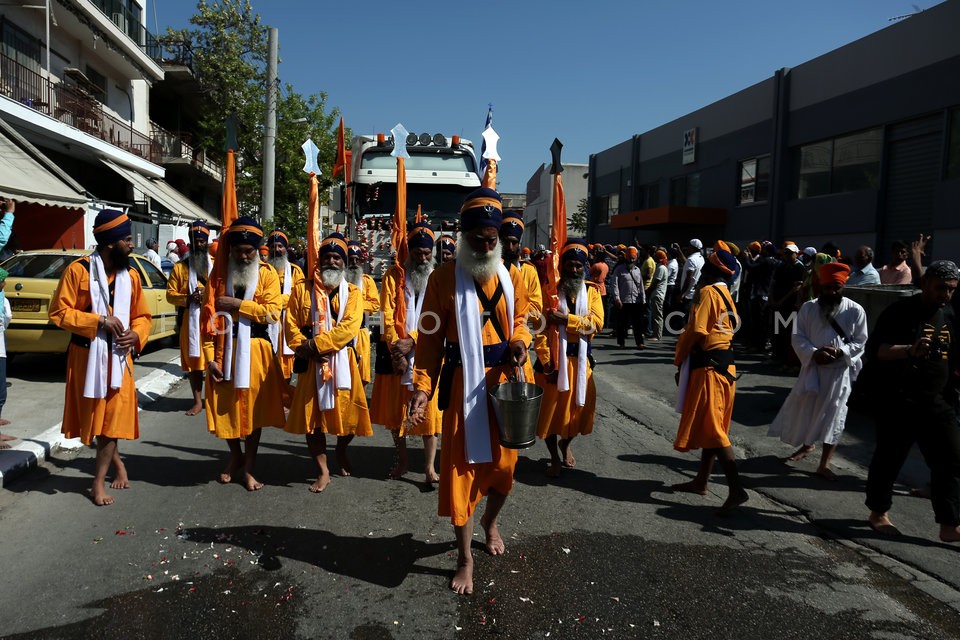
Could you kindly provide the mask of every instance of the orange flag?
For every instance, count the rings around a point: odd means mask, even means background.
[[[226,294],[226,284],[229,259],[229,242],[219,242],[201,313],[201,329],[207,336],[214,336],[214,360],[222,369],[224,352],[224,333],[226,329],[225,319],[217,314],[214,304],[217,298]],[[227,156],[221,206],[221,234],[225,234],[230,226],[238,218],[238,210],[236,194],[236,164],[235,153],[232,149],[227,151]]]
[[[336,156],[332,171],[332,178],[343,172],[345,181],[348,181],[347,171],[346,169],[347,165],[346,154],[344,121],[342,117],[340,119],[337,140]]]
[[[421,223],[423,220],[423,215],[422,213],[421,204],[417,204],[417,210],[415,220],[416,223]]]
[[[408,338],[406,330],[406,301],[403,293],[405,285],[405,275],[404,268],[407,258],[406,192],[405,162],[403,157],[397,157],[397,188],[396,205],[393,219],[391,240],[395,253],[395,263],[399,270],[400,275],[399,286],[401,293],[398,297],[395,313],[395,330],[400,338]]]
[[[563,144],[556,138],[551,148],[553,156],[553,164],[551,170],[554,176],[552,216],[550,232],[550,244],[549,249],[551,253],[547,268],[547,280],[543,288],[544,313],[548,313],[559,308],[559,285],[561,270],[561,252],[567,241],[566,210],[562,178],[560,174],[563,170],[560,160],[560,151]],[[549,325],[547,336],[551,351],[551,359],[554,365],[558,365],[559,335],[559,328],[555,325]]]

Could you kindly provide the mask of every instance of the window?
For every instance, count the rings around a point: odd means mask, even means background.
[[[699,172],[682,176],[676,177],[671,180],[671,185],[670,204],[678,206],[688,206],[692,207],[699,206],[699,196],[700,176]]]
[[[660,206],[660,186],[659,182],[652,182],[642,187],[640,207],[642,209],[652,209]]]
[[[11,58],[17,63],[35,70],[40,70],[42,42],[5,18],[0,18],[0,53]]]
[[[96,92],[93,92],[95,98],[96,98],[101,102],[106,102],[107,90],[107,84],[106,77],[87,64],[86,71],[86,76],[90,81],[91,85],[96,88]]]
[[[619,193],[612,194],[604,195],[599,198],[599,203],[596,224],[609,224],[611,216],[619,214]]]
[[[754,158],[740,162],[739,179],[739,189],[738,200],[741,205],[768,201],[769,195],[770,167],[770,156],[764,156],[759,158]]]
[[[144,258],[136,258],[134,261],[139,268],[143,277],[142,284],[143,288],[162,289],[166,289],[167,284],[165,275],[153,264]]]
[[[797,169],[794,175],[794,193],[797,198],[803,198],[879,187],[880,156],[882,147],[882,132],[880,128],[802,146],[794,151],[794,165]]]
[[[947,154],[947,168],[946,177],[949,179],[955,179],[960,178],[960,108],[954,108],[950,114],[950,130]]]

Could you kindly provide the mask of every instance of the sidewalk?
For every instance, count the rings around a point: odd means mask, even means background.
[[[5,486],[39,464],[59,449],[74,450],[84,446],[79,439],[65,439],[61,433],[65,376],[65,361],[61,356],[21,355],[8,368],[8,397],[3,416],[12,423],[3,427],[2,432],[18,438],[9,442],[12,448],[0,450],[0,487]],[[140,408],[164,396],[182,378],[179,355],[177,349],[150,349],[136,361],[134,369]]]

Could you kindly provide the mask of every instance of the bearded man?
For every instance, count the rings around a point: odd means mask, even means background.
[[[282,309],[280,321],[269,326],[270,337],[274,351],[279,359],[284,379],[289,382],[293,372],[294,353],[286,342],[283,331],[284,317],[292,290],[297,284],[305,279],[303,272],[300,267],[290,262],[288,254],[289,244],[288,236],[281,230],[275,229],[268,235],[266,245],[269,251],[267,263],[274,268],[279,277]]]
[[[281,295],[277,272],[270,266],[259,261],[258,250],[263,238],[262,228],[253,218],[243,215],[234,221],[220,241],[227,243],[228,260],[224,292],[213,291],[215,309],[225,322],[223,364],[212,357],[208,363],[206,414],[208,431],[227,442],[230,452],[228,465],[218,478],[223,485],[231,482],[235,472],[243,469],[243,483],[249,492],[261,489],[264,485],[253,476],[262,426],[284,426],[283,395],[283,375],[270,341],[269,325],[278,322],[281,314]],[[241,439],[245,440],[245,452],[241,446]]]
[[[207,252],[209,229],[204,220],[195,220],[189,227],[191,247],[186,258],[175,264],[167,283],[166,301],[183,310],[183,319],[180,323],[179,336],[181,367],[188,377],[194,402],[184,415],[195,416],[203,410],[202,394],[204,373],[213,353],[213,342],[202,339],[200,321],[205,289],[213,264]]]
[[[499,232],[500,241],[504,263],[509,266],[519,269],[526,285],[530,304],[529,312],[531,321],[539,322],[543,309],[543,300],[539,277],[536,267],[528,261],[521,261],[521,244],[524,228],[524,224],[520,214],[513,211],[506,211],[503,215],[503,220]]]
[[[486,536],[486,550],[493,556],[503,555],[505,548],[496,520],[512,487],[518,451],[501,446],[495,415],[489,402],[487,390],[507,380],[526,360],[531,335],[526,325],[529,303],[525,282],[518,270],[509,270],[502,264],[498,233],[502,220],[501,198],[497,192],[484,186],[469,195],[461,208],[462,241],[457,251],[456,262],[443,264],[428,280],[421,316],[433,316],[438,326],[420,330],[415,351],[414,386],[416,390],[410,402],[409,415],[415,424],[424,418],[431,396],[439,393],[439,408],[443,410],[438,514],[451,518],[458,546],[457,568],[449,586],[456,593],[473,593],[473,561],[471,552],[474,512],[481,497],[487,496],[486,510],[481,520]]]
[[[728,290],[729,283],[735,275],[736,259],[723,241],[717,241],[713,252],[700,269],[688,321],[677,342],[674,362],[679,369],[677,376],[679,391],[676,408],[682,413],[674,446],[675,450],[683,452],[702,448],[700,466],[696,477],[691,481],[673,485],[673,489],[705,496],[715,460],[719,459],[728,484],[728,495],[719,512],[726,514],[747,501],[749,497],[740,481],[732,447],[728,435],[736,387],[736,373],[731,342],[738,322],[735,306]]]
[[[285,325],[286,339],[304,365],[304,371],[299,374],[291,408],[285,429],[288,433],[305,435],[309,453],[318,466],[319,477],[310,487],[311,492],[322,493],[331,481],[326,458],[326,434],[337,435],[336,453],[341,475],[350,476],[351,468],[346,453],[347,446],[355,435],[368,436],[373,434],[355,349],[356,336],[360,330],[363,313],[363,301],[360,290],[343,277],[349,248],[342,234],[332,233],[323,240],[320,246],[316,272],[293,291]]]
[[[455,258],[456,249],[457,245],[454,237],[445,234],[440,237],[439,246],[439,256],[438,265],[453,261]]]
[[[596,400],[596,390],[593,378],[592,339],[602,329],[604,321],[603,301],[596,283],[584,281],[590,254],[581,240],[571,239],[561,252],[560,307],[547,315],[547,323],[559,326],[558,366],[555,370],[547,334],[543,332],[536,334],[534,343],[538,361],[534,367],[536,384],[544,388],[538,427],[538,437],[545,440],[552,460],[547,473],[548,477],[559,477],[562,467],[571,468],[576,464],[570,446],[574,437],[591,433],[593,429]]]
[[[847,406],[853,383],[862,367],[861,357],[866,344],[868,327],[866,313],[861,306],[843,295],[843,288],[851,269],[843,263],[832,262],[819,266],[820,295],[818,299],[805,302],[798,313],[792,344],[802,364],[801,372],[790,393],[770,427],[768,435],[778,437],[787,444],[800,447],[787,460],[798,461],[814,451],[816,442],[823,442],[822,456],[816,474],[830,480],[837,479],[829,464],[845,425]]]
[[[131,223],[126,214],[115,210],[101,210],[94,221],[94,234],[98,247],[90,256],[76,260],[65,269],[50,305],[49,318],[53,324],[71,333],[67,357],[67,371],[62,432],[68,438],[78,437],[88,446],[96,439],[95,473],[90,496],[96,506],[111,505],[115,499],[106,492],[104,484],[109,467],[113,465],[115,474],[110,488],[123,489],[129,488],[129,480],[118,450],[118,439],[137,439],[139,435],[137,396],[133,375],[133,356],[146,345],[151,325],[151,317],[137,270],[131,267],[129,256],[132,250]]]
[[[396,461],[388,476],[393,479],[403,476],[408,470],[406,435],[422,436],[424,449],[424,471],[427,484],[436,483],[439,479],[435,467],[437,436],[441,429],[441,414],[437,406],[437,395],[432,397],[425,411],[423,419],[414,425],[408,420],[407,406],[415,388],[413,380],[414,354],[420,327],[420,320],[426,286],[434,267],[432,256],[435,235],[427,223],[417,223],[409,230],[407,238],[407,258],[402,270],[395,264],[383,275],[381,297],[381,354],[384,348],[389,349],[389,362],[381,356],[373,390],[371,419],[374,423],[383,425],[392,433],[396,452]],[[401,338],[396,328],[396,311],[402,304],[405,308],[405,337]],[[430,329],[436,323],[428,323]]]
[[[363,303],[362,308],[363,313],[361,327],[358,334],[355,348],[359,361],[359,367],[360,375],[363,385],[368,384],[372,378],[370,333],[367,327],[368,314],[375,313],[380,310],[380,300],[375,280],[363,271],[363,252],[360,244],[355,241],[348,241],[348,265],[345,271],[345,279],[360,290]]]

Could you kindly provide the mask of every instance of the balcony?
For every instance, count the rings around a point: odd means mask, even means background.
[[[156,61],[161,61],[162,47],[155,36],[147,30],[140,22],[140,16],[135,16],[125,4],[119,0],[90,0],[92,4],[106,16],[149,57]]]
[[[223,167],[217,163],[207,158],[204,150],[195,147],[191,144],[192,138],[190,132],[170,132],[151,121],[152,137],[160,151],[160,163],[164,165],[179,164],[188,164],[220,183],[223,179]]]

